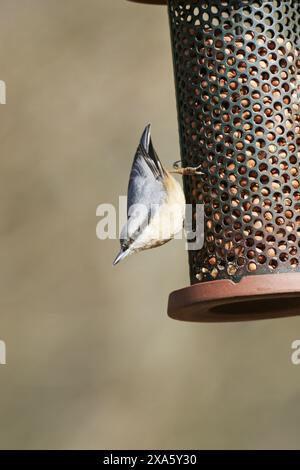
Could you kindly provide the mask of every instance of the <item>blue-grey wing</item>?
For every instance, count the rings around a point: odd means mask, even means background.
[[[124,228],[128,232],[126,237],[124,233],[122,236],[123,239],[135,239],[134,235],[137,231],[141,231],[144,226],[148,224],[153,215],[166,198],[166,191],[163,182],[163,178],[153,171],[142,152],[139,147],[136,153],[130,175],[128,189],[127,212],[128,219],[127,224]]]
[[[156,204],[160,204],[165,194],[163,178],[155,174],[144,156],[138,148],[135,156],[130,175],[128,187],[128,194],[127,211],[134,204],[142,204],[147,205]]]

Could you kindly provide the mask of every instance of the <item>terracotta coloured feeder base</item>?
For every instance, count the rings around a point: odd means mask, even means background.
[[[230,280],[219,280],[196,284],[186,288],[175,291],[169,295],[168,314],[171,318],[184,321],[199,322],[222,322],[243,321],[286,317],[300,315],[300,273],[282,273],[269,275],[256,275],[244,277],[239,283],[235,283]]]

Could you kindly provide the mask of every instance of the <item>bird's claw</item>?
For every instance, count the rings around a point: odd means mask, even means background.
[[[182,176],[186,176],[203,175],[204,173],[200,171],[198,171],[201,166],[201,165],[196,166],[198,167],[179,167],[179,163],[181,163],[180,161],[176,161],[173,165],[173,170],[171,170],[171,173],[181,174]]]

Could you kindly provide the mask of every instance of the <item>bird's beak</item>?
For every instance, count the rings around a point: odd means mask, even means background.
[[[113,264],[114,266],[124,259],[125,258],[130,254],[130,251],[128,249],[124,251],[124,250],[121,249],[114,261]]]
[[[151,135],[151,124],[148,124],[145,128],[143,132],[142,136],[140,140],[140,143],[146,151],[148,154],[149,150]]]

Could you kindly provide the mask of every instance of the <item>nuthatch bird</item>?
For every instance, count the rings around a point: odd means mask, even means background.
[[[136,152],[131,170],[128,188],[127,211],[127,222],[122,229],[120,239],[121,249],[113,264],[115,265],[129,255],[144,250],[160,246],[171,240],[176,234],[182,230],[185,216],[185,196],[180,185],[170,173],[175,173],[183,175],[203,174],[195,167],[179,168],[175,165],[173,170],[167,171],[163,166],[156,153],[151,140],[151,126],[149,125],[145,128]]]

